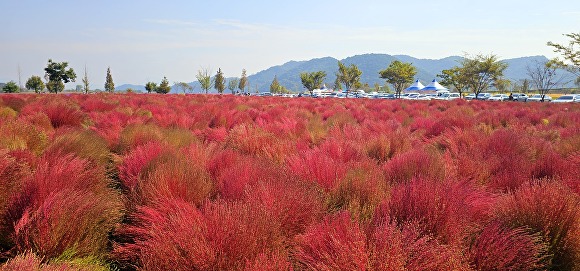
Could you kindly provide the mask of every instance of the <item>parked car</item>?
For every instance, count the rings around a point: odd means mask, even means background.
[[[542,96],[539,94],[535,94],[533,95],[526,100],[529,102],[541,102],[542,100]],[[546,102],[550,102],[552,101],[552,97],[548,95],[545,95],[544,100]]]
[[[528,99],[528,95],[527,95],[523,93],[514,93],[513,95],[512,93],[513,101],[519,101],[524,102]]]
[[[413,99],[417,99],[415,98],[421,94],[418,93],[406,93],[407,95],[403,97],[403,93],[401,96],[402,99],[408,99],[412,100]]]
[[[491,94],[489,93],[480,93],[478,94],[476,99],[479,100],[486,100],[490,98],[491,96]]]
[[[432,99],[428,96],[424,94],[422,94],[415,96],[414,99],[417,100],[430,100]]]
[[[458,93],[446,93],[434,99],[439,100],[451,100],[458,99],[460,98],[460,94]]]
[[[385,93],[379,93],[377,97],[379,99],[396,99],[395,94]]]
[[[470,100],[475,99],[475,95],[476,94],[472,93],[470,94],[469,94],[466,96],[465,97],[466,100]]]
[[[507,101],[509,98],[509,96],[505,94],[496,94],[488,98],[489,101]]]
[[[576,102],[580,102],[580,96],[578,95],[563,95],[561,96],[551,102],[558,103],[563,103]]]

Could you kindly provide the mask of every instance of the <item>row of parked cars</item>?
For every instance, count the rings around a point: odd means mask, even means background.
[[[509,95],[505,94],[498,94],[492,95],[489,93],[478,93],[477,99],[473,93],[466,96],[465,99],[470,100],[475,99],[479,100],[500,101],[509,101],[510,99]],[[559,103],[564,102],[580,102],[580,94],[569,94],[567,95],[563,95],[555,99],[548,95],[544,95],[544,102],[555,102]],[[530,96],[526,94],[522,93],[513,93],[511,101],[530,102],[542,102],[542,94],[534,94]]]
[[[421,100],[450,100],[461,99],[461,94],[454,92],[444,92],[428,94],[414,93],[402,93],[398,98],[395,94],[389,93],[378,93],[374,92],[370,93],[358,92],[353,91],[347,95],[343,92],[334,92],[316,93],[312,95],[308,93],[296,94],[282,94],[278,95],[267,92],[259,94],[262,96],[272,96],[295,97],[331,98],[358,98],[381,99],[392,99]],[[467,100],[477,100],[500,101],[510,101],[510,96],[506,94],[479,93],[476,98],[475,94],[471,93],[464,97]],[[580,102],[580,94],[569,94],[567,95],[563,95],[555,99],[548,95],[544,95],[544,102]],[[523,93],[513,93],[511,101],[522,102],[540,102],[543,97],[539,94],[534,94],[530,96]]]

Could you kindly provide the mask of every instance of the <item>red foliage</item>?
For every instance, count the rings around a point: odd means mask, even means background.
[[[303,235],[297,236],[297,246],[295,256],[299,264],[306,270],[365,270],[369,263],[369,257],[367,249],[365,234],[358,224],[352,222],[348,213],[344,212],[332,217],[328,217],[321,222],[310,226]]]
[[[494,222],[486,226],[478,235],[471,245],[469,253],[470,261],[475,269],[484,271],[499,270],[513,271],[520,270],[545,270],[546,266],[546,247],[538,236],[527,233],[525,228],[517,228],[511,229],[502,227],[499,223]]]
[[[39,158],[34,173],[24,179],[21,189],[10,198],[1,222],[2,230],[7,232],[14,246],[14,252],[24,252],[30,250],[50,258],[58,256],[65,252],[79,257],[105,255],[108,243],[108,234],[115,226],[121,215],[121,205],[117,194],[110,187],[103,168],[95,167],[87,161],[71,155],[61,155],[57,153],[52,153]]]
[[[74,263],[107,259],[116,243],[111,259],[127,270],[225,270],[360,269],[369,270],[532,270],[536,269],[575,270],[580,259],[579,220],[580,107],[573,105],[447,101],[423,101],[359,99],[325,99],[244,97],[231,95],[9,95],[0,96],[0,262],[17,257],[4,266],[41,269],[102,268],[101,264],[80,267]]]
[[[507,227],[514,228],[524,227],[532,234],[538,234],[547,245],[549,254],[554,256],[549,269],[556,270],[577,270],[580,262],[580,197],[558,182],[550,182],[527,185],[523,186],[512,194],[507,196],[499,202],[496,211],[496,216],[501,223]]]
[[[269,255],[276,257],[283,249],[276,222],[271,220],[261,209],[239,203],[208,203],[200,210],[188,203],[178,200],[170,200],[157,204],[153,207],[142,207],[134,216],[132,224],[128,226],[120,233],[131,238],[132,242],[116,245],[115,254],[118,260],[130,265],[136,263],[142,270],[243,270],[248,263],[257,263],[255,259]],[[281,263],[279,257],[276,262]]]

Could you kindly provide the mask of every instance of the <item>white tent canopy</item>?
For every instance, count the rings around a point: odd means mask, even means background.
[[[420,90],[427,91],[434,91],[449,90],[438,83],[435,79],[432,82],[422,89]]]
[[[406,91],[418,91],[423,89],[424,87],[424,85],[418,80],[416,80],[414,84],[413,84],[409,87],[404,90]]]

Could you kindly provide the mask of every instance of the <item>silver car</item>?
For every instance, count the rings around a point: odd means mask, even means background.
[[[533,95],[526,100],[529,102],[541,102],[542,100],[542,96],[539,94],[535,94]],[[550,102],[552,101],[552,97],[548,95],[545,95],[544,97],[544,101],[546,102]]]
[[[580,96],[576,95],[563,95],[561,96],[551,102],[558,103],[567,103],[576,102],[580,102]]]

